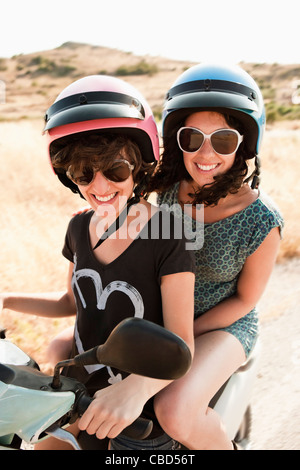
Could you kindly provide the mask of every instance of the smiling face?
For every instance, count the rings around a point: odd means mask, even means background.
[[[183,152],[183,158],[186,169],[197,186],[201,187],[214,181],[214,176],[226,173],[232,166],[234,162],[236,153],[228,155],[221,155],[215,152],[209,140],[207,138],[201,147],[198,151],[191,153]],[[206,134],[210,134],[219,129],[230,129],[230,127],[222,114],[216,112],[206,111],[202,111],[189,115],[185,122],[185,126],[199,129]]]
[[[100,208],[114,208],[117,215],[131,197],[135,185],[139,183],[146,170],[143,165],[142,155],[137,144],[125,135],[110,133],[91,133],[87,132],[68,136],[55,142],[51,149],[51,160],[53,167],[61,177],[79,191],[82,196],[91,206],[94,210],[100,212]]]
[[[115,182],[107,179],[101,171],[96,171],[93,181],[87,185],[82,185],[78,184],[78,187],[82,195],[95,212],[109,207],[114,209],[117,216],[133,193],[134,183],[133,177],[131,172],[128,178],[121,182]],[[128,160],[124,151],[122,153],[122,158]]]

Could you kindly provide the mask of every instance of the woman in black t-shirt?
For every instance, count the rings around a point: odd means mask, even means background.
[[[49,317],[77,315],[72,344],[72,354],[78,354],[99,344],[103,344],[114,327],[125,318],[135,316],[161,324],[184,339],[193,353],[194,261],[190,250],[186,250],[186,242],[178,224],[171,215],[153,206],[141,196],[146,178],[152,173],[159,155],[157,130],[150,108],[136,90],[121,80],[111,77],[94,76],[76,81],[64,90],[47,112],[45,130],[48,134],[50,161],[61,183],[83,196],[91,209],[73,217],[67,231],[63,254],[70,262],[67,291],[59,296],[31,296],[3,295],[4,307]],[[95,434],[99,439],[114,438],[140,415],[146,403],[171,382],[129,374],[100,365],[70,370],[69,374],[84,382],[95,398],[74,429],[74,433],[85,430],[89,434]],[[38,449],[57,449],[57,443],[50,438],[39,444]]]

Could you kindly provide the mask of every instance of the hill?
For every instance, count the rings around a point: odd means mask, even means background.
[[[74,80],[90,74],[105,74],[117,76],[127,80],[142,92],[159,118],[165,94],[180,73],[193,64],[187,61],[177,61],[161,57],[143,56],[137,56],[131,53],[99,46],[78,43],[68,42],[55,49],[23,55],[14,56],[8,59],[0,58],[0,79],[5,90],[5,100],[0,98],[0,120],[12,120],[22,118],[40,118],[62,89]],[[300,65],[260,64],[250,64],[239,64],[257,80],[263,92],[267,107],[269,122],[279,119],[300,119],[300,107],[292,104],[291,99],[296,81],[300,79]]]

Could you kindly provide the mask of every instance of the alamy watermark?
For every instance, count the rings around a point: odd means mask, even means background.
[[[0,104],[4,104],[6,101],[6,85],[4,81],[2,80],[0,80]]]
[[[147,239],[184,239],[186,250],[198,250],[202,248],[204,241],[204,209],[203,205],[192,206],[191,204],[185,204],[182,208],[180,204],[173,204],[171,207],[165,204],[159,207],[151,206],[151,213],[149,219],[149,209],[143,204],[139,203],[130,207],[129,216],[120,221],[120,227],[118,230],[116,224],[117,212],[114,206],[106,205],[99,206],[96,212],[98,219],[96,227],[97,236],[103,238],[106,236],[115,239],[134,239],[138,238]],[[120,201],[118,212],[120,214],[125,207],[126,201]],[[112,229],[105,235],[105,232],[109,226]],[[160,214],[156,215],[159,210]]]

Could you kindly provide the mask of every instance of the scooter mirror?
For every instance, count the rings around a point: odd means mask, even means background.
[[[124,320],[118,325],[113,330],[105,343],[101,345],[75,357],[72,361],[72,365],[85,365],[99,363],[122,370],[126,372],[160,379],[171,380],[177,379],[184,375],[190,367],[191,363],[191,353],[186,343],[177,335],[158,325],[143,319],[135,318],[129,318]]]

